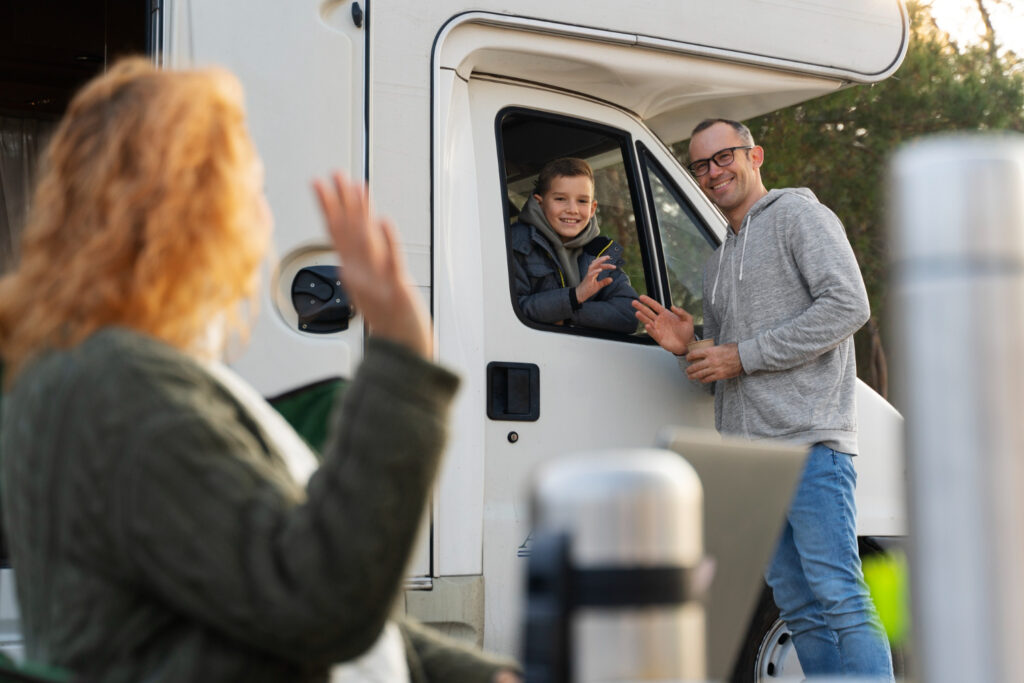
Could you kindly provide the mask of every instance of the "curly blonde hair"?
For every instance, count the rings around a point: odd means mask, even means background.
[[[260,185],[258,157],[246,129],[241,84],[228,72],[215,68],[176,71],[160,70],[142,58],[129,58],[90,82],[75,96],[48,147],[23,236],[20,261],[15,270],[0,280],[0,349],[9,371],[8,380],[38,353],[48,349],[72,347],[103,326],[125,326],[153,336],[179,348],[190,350],[213,320],[224,314],[241,330],[240,304],[254,293],[269,234],[269,218]]]

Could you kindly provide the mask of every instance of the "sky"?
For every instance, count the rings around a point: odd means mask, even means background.
[[[938,25],[960,43],[968,43],[977,42],[985,30],[975,0],[931,0],[932,12]],[[1024,56],[1024,0],[985,0],[985,5],[991,16],[998,41],[1018,54]]]

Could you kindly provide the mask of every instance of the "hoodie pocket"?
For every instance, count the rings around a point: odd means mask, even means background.
[[[795,382],[789,372],[764,374],[747,378],[742,387],[748,416],[747,427],[751,437],[769,437],[780,436],[807,429],[813,412],[807,399],[802,383]]]
[[[840,404],[845,377],[846,355],[841,346],[789,372],[787,378],[793,394],[799,398],[799,414],[795,410],[793,418],[798,421],[794,426],[806,429],[852,429],[852,417],[842,413]]]

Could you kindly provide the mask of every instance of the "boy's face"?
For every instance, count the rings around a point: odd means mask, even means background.
[[[544,195],[534,194],[547,220],[563,242],[569,241],[580,233],[590,220],[596,210],[597,203],[593,196],[594,190],[592,181],[587,176],[555,176],[548,190]]]

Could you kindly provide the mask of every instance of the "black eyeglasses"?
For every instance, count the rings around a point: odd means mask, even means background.
[[[718,151],[709,158],[701,159],[691,162],[687,167],[694,177],[700,177],[708,173],[710,169],[710,163],[713,161],[718,167],[723,168],[732,164],[735,156],[735,150],[749,150],[754,146],[748,145],[746,146],[738,146],[726,148]]]

